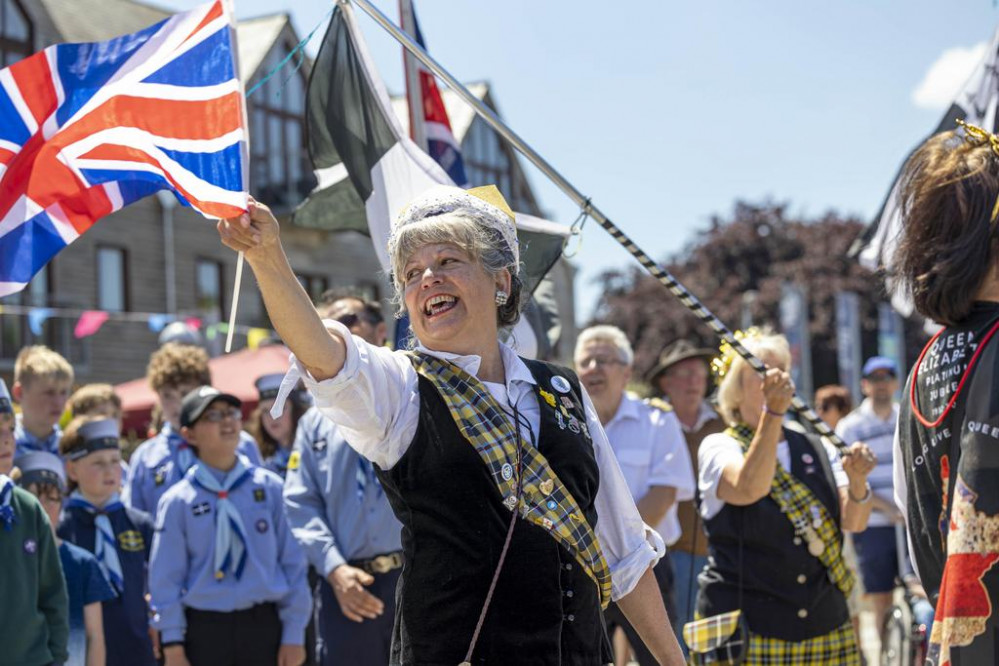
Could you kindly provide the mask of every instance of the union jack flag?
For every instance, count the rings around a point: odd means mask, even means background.
[[[183,202],[209,218],[233,217],[246,209],[246,140],[244,98],[235,64],[232,23],[220,0],[214,1],[139,31],[104,42],[53,45],[0,71],[0,297],[20,290],[50,259],[102,217],[158,190],[169,189]]]

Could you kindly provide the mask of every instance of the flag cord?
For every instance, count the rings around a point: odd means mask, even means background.
[[[247,99],[260,88],[290,61],[297,54],[301,53],[301,56],[289,74],[282,82],[277,94],[279,95],[293,75],[301,68],[305,61],[304,49],[314,36],[318,30],[327,20],[333,12],[333,6],[327,13],[316,25],[308,35],[304,38],[276,65],[245,93],[245,99]],[[225,353],[230,353],[236,324],[237,309],[245,256],[243,251],[238,251],[236,274],[234,279],[229,322],[225,347]]]
[[[531,162],[572,200],[591,216],[653,276],[693,314],[712,330],[717,336],[727,343],[761,375],[766,373],[766,366],[739,341],[728,327],[702,304],[690,291],[639,247],[587,198],[480,100],[368,0],[336,0],[343,5],[353,1],[405,48],[440,78],[473,109],[488,124]],[[839,449],[842,455],[846,453],[846,444],[814,411],[799,395],[795,394],[790,407],[816,431]]]

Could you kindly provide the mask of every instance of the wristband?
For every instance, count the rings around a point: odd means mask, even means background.
[[[777,417],[782,418],[786,415],[786,411],[784,412],[778,412],[771,410],[768,406],[764,405],[763,408],[763,412],[771,415]]]
[[[871,500],[872,496],[872,491],[869,482],[865,484],[866,491],[863,497],[859,499],[854,496],[851,489],[848,486],[848,496],[849,500],[855,503],[860,504],[866,504]]]

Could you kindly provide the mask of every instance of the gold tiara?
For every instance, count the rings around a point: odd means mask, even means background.
[[[719,384],[729,372],[734,361],[738,354],[734,347],[727,342],[723,340],[719,347],[719,356],[713,359],[711,363],[712,372]],[[763,332],[757,327],[751,327],[745,331],[736,331],[733,335],[736,340],[743,340],[749,338],[759,337]]]
[[[965,141],[977,146],[989,144],[994,154],[999,155],[999,137],[985,129],[958,119],[956,121],[957,125],[963,129],[965,134],[964,137]]]

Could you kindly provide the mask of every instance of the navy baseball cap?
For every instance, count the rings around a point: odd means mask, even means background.
[[[868,359],[863,366],[862,375],[865,379],[877,371],[887,371],[893,376],[898,377],[898,370],[896,364],[892,359],[882,356],[875,356]]]

